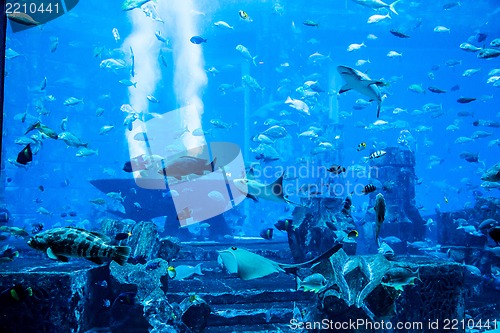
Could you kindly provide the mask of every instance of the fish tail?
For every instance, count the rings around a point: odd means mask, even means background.
[[[202,263],[199,263],[199,264],[195,266],[194,271],[194,273],[200,275],[205,275],[202,272],[201,267]]]
[[[302,287],[302,280],[298,277],[296,277],[296,289],[297,291],[301,289],[300,288]]]
[[[252,60],[253,64],[256,66],[257,66],[256,59],[258,56],[259,55],[257,55],[253,57]]]
[[[115,253],[112,259],[120,265],[123,266],[127,261],[130,255],[131,249],[129,246],[116,246],[115,249]]]
[[[390,12],[391,10],[394,14],[399,15],[395,8],[395,5],[401,0],[397,0],[395,1],[391,4],[389,6]]]

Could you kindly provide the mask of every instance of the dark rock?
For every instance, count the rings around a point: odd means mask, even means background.
[[[153,292],[144,303],[144,316],[148,321],[152,328],[148,331],[151,333],[175,333],[180,331],[177,328],[179,315],[174,308],[167,300],[165,296],[157,292]]]
[[[115,236],[120,233],[127,233],[131,231],[136,223],[132,220],[119,220],[107,218],[103,218],[101,222],[100,232],[110,237],[113,242]],[[122,243],[124,245],[126,241]]]
[[[159,240],[158,237],[158,228],[153,222],[147,221],[145,222],[140,222],[135,225],[132,230],[132,235],[129,239],[127,245],[132,248],[131,256],[145,256],[146,259],[151,259],[156,258]]]
[[[159,244],[159,248],[157,253],[157,257],[165,260],[170,263],[174,258],[176,258],[181,248],[181,245],[179,239],[172,237],[168,237],[160,239]]]
[[[183,300],[179,306],[182,312],[181,319],[182,321],[192,332],[196,333],[203,332],[207,324],[210,314],[211,310],[209,305],[204,300],[197,296],[193,295]]]
[[[306,261],[315,257],[330,249],[334,243],[343,240],[347,236],[347,232],[354,229],[354,219],[348,214],[342,213],[344,198],[325,198],[315,197],[310,199],[310,207],[296,207],[293,213],[294,228],[288,231],[288,239],[291,252],[296,262]],[[356,250],[356,243],[352,242],[345,242],[344,246],[344,250],[349,253],[354,254]]]
[[[113,262],[110,266],[111,277],[115,279],[118,284],[125,285],[137,285],[137,295],[139,300],[143,300],[156,289],[162,287],[162,283],[160,281],[161,277],[164,276],[168,268],[168,263],[162,259],[155,259],[150,261],[146,264],[128,265],[121,266]],[[148,265],[156,267],[155,269],[147,269]]]
[[[39,262],[26,259],[21,263],[26,267],[17,266],[15,271],[6,271],[0,272],[0,292],[5,292],[2,296],[2,303],[0,307],[0,329],[1,333],[20,332],[47,332],[60,333],[90,329],[89,321],[95,319],[98,308],[92,307],[88,300],[88,296],[92,287],[93,276],[102,274],[107,269],[103,266],[97,267],[84,261],[74,260],[66,264],[60,264],[47,260],[43,266],[39,266]],[[32,289],[32,296],[28,296],[22,301],[7,301],[4,297],[8,297],[9,291],[14,285],[20,285],[25,291],[27,287]]]

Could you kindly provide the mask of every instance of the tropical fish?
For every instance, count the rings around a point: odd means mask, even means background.
[[[293,220],[291,219],[279,219],[274,225],[276,229],[282,231],[287,232],[291,230],[293,230],[294,226],[293,225]]]
[[[500,163],[498,163],[496,164],[484,172],[481,177],[481,180],[485,181],[494,182],[500,182]]]
[[[64,106],[71,106],[79,104],[84,104],[84,103],[83,99],[79,99],[74,97],[68,97],[64,102]]]
[[[213,25],[216,26],[220,28],[224,27],[225,28],[234,30],[234,27],[229,25],[227,22],[223,21],[216,21],[218,22],[214,22]]]
[[[199,265],[194,266],[184,265],[180,265],[175,267],[171,266],[168,267],[167,271],[170,277],[174,280],[182,280],[186,278],[188,278],[195,274],[200,275],[204,275],[202,272],[201,267],[202,263],[197,264]]]
[[[12,227],[4,225],[2,226],[0,226],[0,232],[4,232],[9,233],[16,236],[23,237],[29,236],[29,235],[25,230],[24,228],[22,229],[18,227]]]
[[[19,12],[15,12],[7,14],[7,17],[11,20],[17,23],[27,26],[35,26],[40,24],[40,23],[36,21],[29,15],[20,11]]]
[[[122,4],[121,9],[124,11],[128,11],[136,8],[140,8],[143,5],[150,1],[151,0],[125,0]]]
[[[243,10],[239,10],[239,15],[241,19],[248,22],[252,22],[253,21],[251,17],[244,11]]]
[[[466,97],[462,97],[458,99],[457,98],[457,102],[462,104],[466,104],[476,100],[476,98]]]
[[[397,266],[390,269],[386,272],[382,278],[382,285],[391,287],[397,290],[403,290],[403,286],[408,285],[413,285],[416,279],[420,280],[419,271],[418,267],[414,272],[408,267],[403,267]]]
[[[266,228],[260,232],[260,236],[264,239],[268,240],[272,240],[273,236],[273,228]]]
[[[113,246],[105,244],[109,241],[108,237],[99,233],[73,227],[67,227],[63,228],[54,228],[38,234],[34,236],[28,241],[28,245],[33,248],[47,253],[48,257],[52,259],[67,262],[69,257],[78,257],[85,258],[97,264],[102,264],[105,258],[110,259],[116,262],[120,265],[124,265],[127,261],[131,250],[129,246]]]
[[[386,207],[385,199],[383,195],[379,192],[376,197],[375,202],[374,208],[376,215],[375,228],[376,230],[375,235],[375,239],[378,246],[379,242],[378,239],[381,226],[385,219]]]
[[[87,147],[88,143],[83,142],[82,140],[75,135],[70,132],[65,131],[60,133],[59,132],[58,139],[59,139],[65,142],[68,146],[77,147]]]
[[[16,157],[16,162],[22,165],[26,165],[32,161],[32,158],[33,154],[31,148],[31,144],[29,144],[19,152],[17,158]]]
[[[309,291],[317,293],[319,292],[326,287],[327,283],[327,281],[323,275],[319,273],[315,273],[313,274],[308,276],[302,281],[298,276],[296,281],[297,285],[297,288],[295,289],[299,290],[303,288],[305,292]]]
[[[202,38],[204,37],[198,36],[194,36],[190,38],[190,42],[194,44],[200,44],[205,42],[206,44],[207,40],[207,39]]]
[[[362,143],[358,144],[357,149],[358,152],[363,150],[366,149],[367,145],[366,142],[360,142]]]
[[[373,192],[377,189],[376,188],[373,184],[369,184],[367,185],[363,188],[362,193],[366,194],[365,195]]]
[[[365,162],[368,162],[370,160],[382,157],[382,156],[386,155],[386,151],[381,150],[377,150],[369,155],[370,156],[364,157]]]
[[[307,26],[314,27],[320,28],[319,27],[319,23],[316,22],[311,20],[307,20],[303,21],[303,24]]]
[[[394,1],[392,4],[389,5],[380,0],[351,0],[354,2],[358,4],[369,8],[376,9],[387,8],[395,14],[398,15],[398,14],[394,6],[401,0]]]
[[[246,47],[240,44],[236,46],[236,50],[245,58],[252,61],[255,66],[257,66],[256,59],[259,56],[252,56],[249,51]]]
[[[216,158],[211,162],[207,160],[191,156],[182,156],[166,163],[165,168],[159,170],[158,173],[181,180],[182,176],[186,176],[192,174],[203,175],[205,171],[211,172],[215,170]]]

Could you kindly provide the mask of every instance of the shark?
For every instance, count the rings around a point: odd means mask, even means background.
[[[256,202],[260,199],[276,202],[280,202],[289,203],[298,206],[303,206],[300,204],[289,201],[283,190],[283,181],[284,173],[276,180],[270,184],[264,184],[250,178],[243,178],[233,179],[233,183],[236,188],[242,193]]]
[[[384,82],[370,79],[367,75],[355,69],[345,66],[338,66],[337,70],[342,78],[345,80],[346,84],[342,87],[338,93],[341,94],[350,90],[355,90],[362,94],[366,96],[372,101],[377,101],[377,119],[380,113],[381,105],[383,98],[379,86],[384,84]]]

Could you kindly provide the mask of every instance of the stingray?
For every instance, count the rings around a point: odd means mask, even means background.
[[[235,247],[231,247],[226,250],[219,251],[219,260],[226,268],[229,273],[237,273],[242,280],[249,280],[264,277],[274,273],[284,272],[292,274],[295,274],[299,267],[311,266],[323,260],[328,258],[342,248],[342,244],[335,244],[332,248],[315,258],[305,262],[296,264],[284,264],[276,262],[259,255],[246,250]]]

